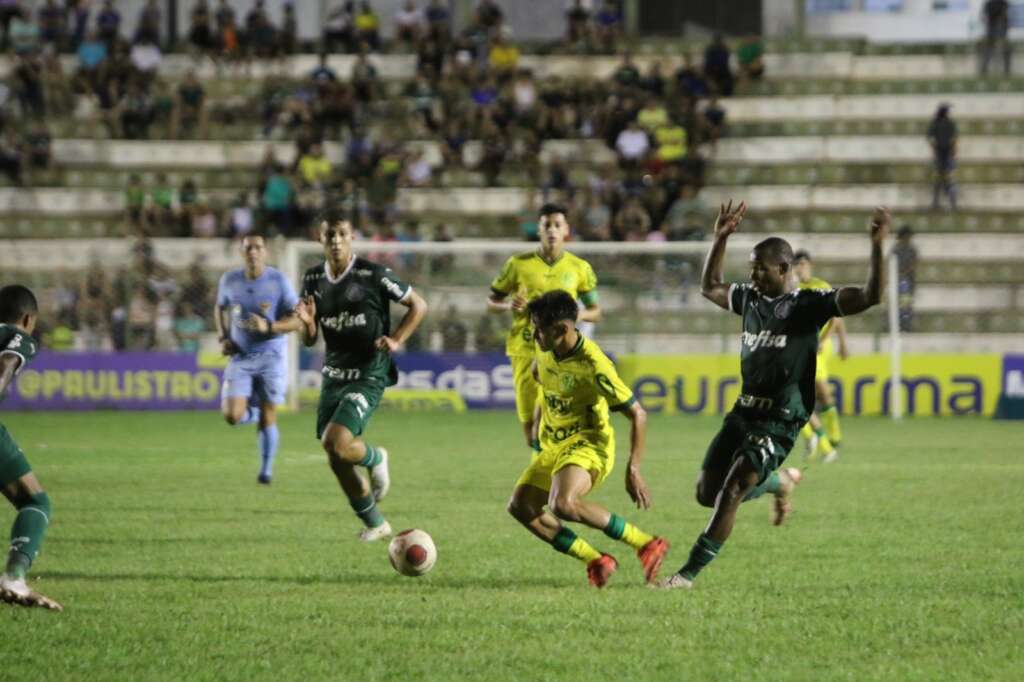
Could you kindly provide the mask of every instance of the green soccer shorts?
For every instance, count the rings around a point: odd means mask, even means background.
[[[4,426],[0,424],[0,487],[6,486],[32,471],[31,467],[24,454]]]
[[[340,381],[324,377],[318,404],[316,436],[320,440],[329,423],[334,423],[346,427],[355,437],[362,435],[373,413],[379,404],[385,390],[385,383],[383,379],[370,378],[353,381]]]
[[[759,475],[758,484],[762,482],[783,463],[797,439],[802,423],[771,418],[760,415],[744,415],[733,411],[726,415],[721,429],[709,445],[702,465],[703,469],[715,468],[721,470],[728,470],[737,457],[745,457],[754,465]]]

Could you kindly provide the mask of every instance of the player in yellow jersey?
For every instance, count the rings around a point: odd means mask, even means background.
[[[834,461],[837,457],[841,436],[838,414],[833,402],[829,383],[828,362],[835,354],[832,341],[833,332],[838,342],[838,357],[844,361],[849,355],[844,320],[838,317],[833,319],[823,327],[820,333],[815,377],[816,409],[807,425],[803,429],[801,433],[808,439],[812,456],[823,456],[825,463]],[[799,281],[798,288],[816,290],[831,290],[832,286],[828,282],[813,276],[813,260],[807,250],[798,250],[794,255],[794,271]]]
[[[670,544],[662,538],[652,536],[599,505],[584,498],[612,472],[615,456],[615,435],[609,419],[609,411],[622,412],[631,422],[630,454],[625,483],[627,492],[640,509],[650,508],[650,495],[640,472],[646,437],[646,414],[598,344],[582,336],[575,327],[580,312],[573,294],[555,289],[529,302],[527,309],[539,348],[530,370],[541,389],[538,424],[540,448],[517,481],[508,508],[509,513],[535,535],[556,549],[586,563],[590,584],[602,588],[619,564],[610,554],[600,553],[561,522],[580,522],[636,549],[648,583],[654,580]]]
[[[506,348],[513,370],[517,412],[526,442],[531,447],[537,448],[534,413],[538,395],[538,388],[530,373],[535,351],[533,331],[526,309],[527,303],[544,293],[558,289],[563,290],[583,303],[584,308],[579,317],[581,321],[598,322],[601,316],[596,288],[597,280],[592,268],[586,261],[564,250],[564,245],[570,231],[565,207],[555,204],[545,204],[540,210],[539,229],[540,245],[538,249],[513,256],[506,261],[500,273],[491,284],[491,294],[488,300],[488,310],[493,313],[512,312],[512,323],[507,336]]]

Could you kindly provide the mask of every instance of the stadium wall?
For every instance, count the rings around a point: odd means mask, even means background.
[[[212,354],[160,353],[42,353],[18,378],[4,408],[19,410],[85,410],[108,409],[143,410],[218,410],[224,358]],[[978,354],[908,354],[903,357],[904,414],[915,416],[994,416],[1000,396],[1024,397],[1024,355]],[[674,355],[626,355],[616,358],[621,374],[650,413],[720,415],[729,410],[740,389],[738,357],[731,354]],[[511,368],[503,353],[406,353],[399,356],[400,378],[397,388],[420,392],[443,391],[459,393],[469,409],[509,409],[515,404]],[[837,407],[843,415],[875,416],[888,414],[889,356],[875,353],[832,363],[830,379]],[[314,399],[319,386],[319,356],[312,354],[303,358],[300,385],[304,400]]]

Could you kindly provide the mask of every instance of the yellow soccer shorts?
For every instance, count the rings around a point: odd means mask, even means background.
[[[533,455],[532,461],[517,480],[516,486],[529,485],[545,490],[550,490],[553,476],[562,469],[571,465],[576,465],[590,472],[593,482],[592,490],[601,485],[613,469],[615,456],[613,443],[606,447],[598,447],[584,438],[576,438],[554,447],[549,447]]]
[[[541,388],[531,373],[533,357],[529,356],[511,356],[510,361],[513,371],[513,376],[517,414],[520,422],[525,423],[532,421],[535,408],[539,400]]]
[[[823,382],[829,379],[828,365],[830,360],[834,355],[832,339],[828,338],[819,345],[819,351],[817,355],[815,380],[818,382]]]

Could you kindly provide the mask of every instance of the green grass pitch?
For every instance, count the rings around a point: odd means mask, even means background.
[[[691,591],[659,592],[644,587],[638,562],[624,547],[591,530],[580,531],[598,547],[618,556],[621,568],[603,592],[588,587],[582,565],[535,540],[504,512],[508,494],[528,456],[511,413],[376,415],[367,437],[392,451],[393,489],[382,506],[395,528],[420,527],[433,534],[440,553],[434,572],[419,580],[397,576],[387,561],[385,543],[363,545],[354,538],[359,525],[342,497],[314,438],[310,412],[282,417],[282,448],[272,488],[257,487],[254,429],[227,427],[215,414],[2,414],[2,420],[23,447],[53,501],[55,518],[34,571],[36,587],[66,604],[63,615],[0,605],[0,640],[7,655],[0,679],[81,680],[451,680],[1020,679],[1024,625],[1024,532],[1022,426],[979,419],[845,420],[844,455],[838,464],[810,468],[795,498],[796,512],[784,528],[771,527],[767,498],[743,506],[733,537]],[[622,484],[629,424],[619,418],[619,467],[594,497],[641,526],[674,542],[665,569],[678,567],[709,515],[693,501],[693,485],[704,449],[720,422],[711,418],[652,417],[645,473],[655,498],[652,511],[632,511]],[[0,522],[6,529],[14,514],[7,506]]]

